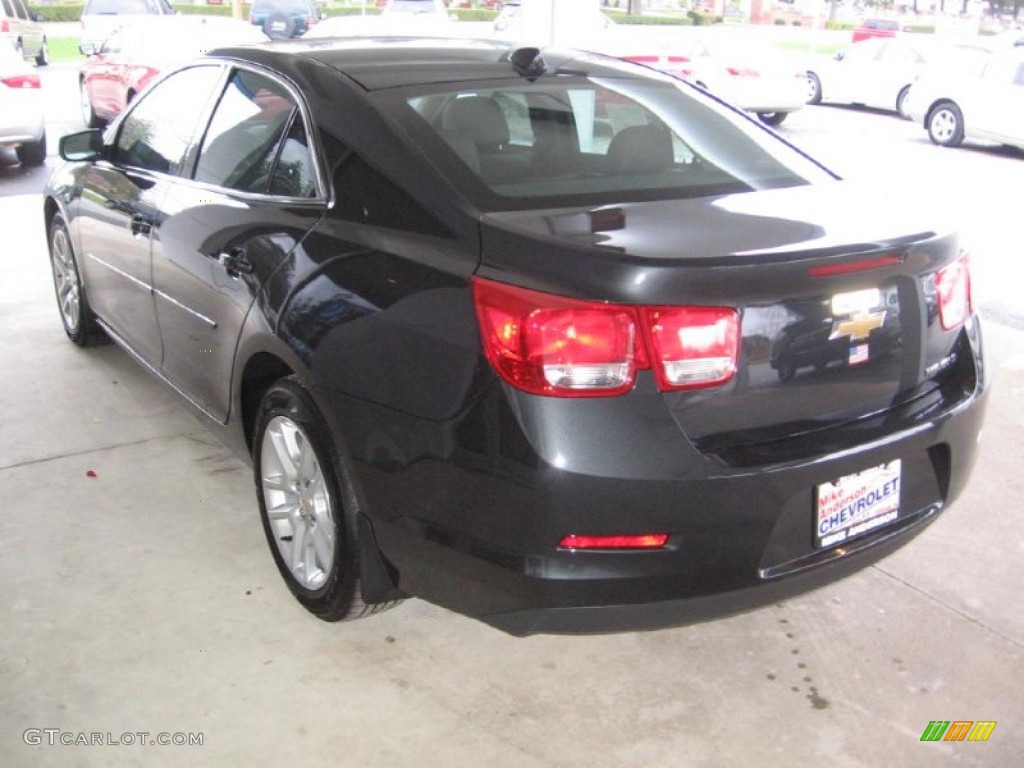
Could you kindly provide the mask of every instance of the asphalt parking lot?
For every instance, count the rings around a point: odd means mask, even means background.
[[[979,461],[971,485],[954,507],[901,552],[831,587],[741,616],[680,629],[603,636],[514,638],[416,599],[358,624],[327,625],[310,617],[286,591],[266,550],[249,473],[164,388],[115,347],[81,350],[67,343],[58,319],[48,268],[38,192],[43,179],[0,161],[0,211],[6,258],[0,289],[0,408],[0,542],[0,612],[0,762],[5,766],[125,765],[540,766],[1009,766],[1019,764],[1024,720],[1024,633],[1021,513],[1024,488],[1019,439],[1024,422],[1024,347],[1014,200],[1008,194],[979,199],[978,179],[1021,179],[1024,157],[986,148],[944,153],[889,116],[815,107],[792,117],[785,134],[814,151],[821,149],[858,180],[885,183],[914,171],[927,186],[945,180],[977,247],[981,305],[995,316],[987,326],[989,350],[998,369]],[[932,720],[997,722],[985,743],[923,743],[920,736]]]

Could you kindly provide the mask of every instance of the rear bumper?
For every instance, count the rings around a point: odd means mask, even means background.
[[[821,586],[869,564],[901,546],[939,516],[964,487],[975,458],[988,387],[981,349],[981,327],[974,321],[970,333],[977,374],[973,389],[953,406],[917,420],[912,427],[874,435],[868,443],[805,458],[761,466],[730,466],[698,452],[677,429],[665,428],[660,398],[637,399],[619,416],[607,406],[591,410],[592,403],[535,398],[499,390],[456,423],[429,423],[379,408],[342,424],[342,434],[355,436],[372,430],[374,443],[348,445],[356,461],[378,545],[401,589],[515,634],[651,629],[695,622],[740,611]],[[814,546],[815,489],[819,484],[899,458],[904,468],[899,520],[842,545],[818,550]],[[669,532],[669,545],[657,551],[587,552],[559,550],[556,543],[566,534],[636,534]]]

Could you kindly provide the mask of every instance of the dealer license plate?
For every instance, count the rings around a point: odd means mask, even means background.
[[[901,461],[895,460],[818,486],[816,496],[815,543],[818,548],[834,546],[873,531],[898,519],[900,503]]]

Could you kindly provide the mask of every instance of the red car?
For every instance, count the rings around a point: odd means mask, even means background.
[[[82,117],[88,128],[100,127],[119,115],[128,103],[162,72],[185,60],[197,57],[215,48],[253,42],[266,42],[267,38],[260,30],[244,22],[230,18],[189,15],[163,15],[137,20],[115,30],[98,49],[91,43],[80,44],[80,51],[89,58],[81,65],[79,80]]]
[[[888,19],[865,19],[861,24],[852,31],[852,42],[856,43],[863,40],[879,37],[895,37],[899,30],[899,24],[896,20]]]

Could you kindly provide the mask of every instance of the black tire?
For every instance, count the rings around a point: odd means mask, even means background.
[[[92,129],[104,128],[106,122],[97,115],[92,106],[91,100],[84,80],[80,80],[79,84],[80,106],[82,119],[87,128]]]
[[[928,114],[926,124],[930,140],[937,145],[948,147],[958,147],[964,139],[964,122],[962,113],[956,104],[950,101],[944,101],[935,105]]]
[[[820,79],[814,72],[809,71],[806,73],[808,84],[808,97],[805,103],[813,105],[819,104],[822,100],[822,89]]]
[[[46,66],[50,63],[48,43],[44,36],[39,50],[35,58],[36,66]]]
[[[282,13],[276,13],[268,16],[263,25],[263,31],[266,36],[272,39],[280,39],[291,38],[295,32],[295,22],[289,15]]]
[[[78,346],[85,347],[108,343],[109,339],[99,326],[89,304],[66,223],[61,214],[56,214],[49,225],[49,246],[55,293],[64,329],[69,339]]]
[[[290,591],[305,608],[324,621],[351,620],[368,616],[396,605],[398,601],[366,603],[362,595],[360,549],[358,537],[359,504],[350,469],[343,461],[312,397],[295,377],[280,379],[265,392],[256,415],[253,445],[254,476],[263,528],[274,560]],[[274,509],[274,521],[268,509]]]
[[[46,155],[46,136],[45,131],[36,142],[27,142],[20,145],[15,149],[18,160],[24,165],[29,166],[40,166],[45,163]]]
[[[910,91],[910,85],[906,85],[898,93],[896,101],[896,110],[898,115],[903,119],[909,120],[910,118],[906,111],[906,100]]]
[[[773,127],[781,125],[784,120],[788,117],[789,112],[760,112],[756,114],[760,120],[765,124]]]

